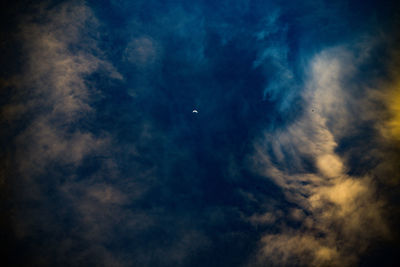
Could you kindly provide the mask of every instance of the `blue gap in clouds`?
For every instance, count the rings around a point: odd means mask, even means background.
[[[157,166],[155,185],[141,198],[130,205],[128,209],[153,214],[158,211],[159,224],[131,239],[115,236],[115,246],[127,251],[139,249],[137,243],[153,245],[164,240],[168,246],[178,229],[172,225],[184,220],[189,220],[191,226],[207,235],[212,241],[208,248],[193,257],[189,260],[193,266],[234,266],[244,262],[248,254],[254,251],[260,233],[240,216],[240,211],[248,216],[254,213],[262,213],[264,208],[258,203],[252,203],[240,194],[240,190],[249,191],[263,204],[270,199],[280,202],[284,198],[279,189],[269,181],[255,177],[248,169],[247,156],[251,154],[253,141],[274,118],[276,103],[262,100],[262,95],[268,74],[252,67],[258,53],[253,46],[256,37],[251,33],[241,32],[225,43],[218,29],[211,25],[206,30],[204,49],[205,64],[199,67],[184,56],[191,52],[185,45],[185,39],[174,34],[164,37],[160,41],[164,51],[160,73],[154,74],[159,76],[151,81],[151,86],[136,97],[130,97],[125,90],[134,82],[135,76],[129,77],[129,71],[136,71],[121,63],[118,53],[109,52],[110,60],[117,68],[124,67],[121,71],[127,74],[126,84],[122,82],[103,89],[104,99],[99,102],[97,107],[98,125],[112,136],[117,153],[111,154],[120,167],[121,178],[126,177],[136,172]],[[137,143],[139,133],[146,121],[154,127],[156,136],[161,136],[163,140],[147,143]],[[119,46],[127,42],[127,38],[120,36],[124,31],[114,31],[110,28],[108,36],[100,46]],[[124,148],[132,144],[138,146],[141,157],[133,158]],[[111,20],[110,25],[125,23],[116,15],[101,14]],[[210,220],[210,210],[216,210],[225,219],[217,220]],[[251,28],[255,22],[245,19],[240,22],[246,24]],[[150,15],[142,20],[148,23],[156,16]],[[134,161],[140,162],[142,169],[135,169]],[[199,114],[192,114],[192,108],[198,108]],[[82,170],[82,176],[94,170]],[[234,175],[230,173],[231,164],[235,167],[233,171]],[[166,226],[164,219],[170,221]],[[124,246],[120,248],[119,239]],[[283,208],[288,203],[282,202]],[[97,165],[92,163],[93,169]]]

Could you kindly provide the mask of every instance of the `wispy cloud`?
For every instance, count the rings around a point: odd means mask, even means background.
[[[123,266],[142,265],[146,266],[168,264],[178,266],[184,264],[188,255],[202,245],[208,242],[201,231],[192,226],[189,220],[178,214],[173,219],[162,203],[147,203],[151,189],[169,181],[154,178],[158,173],[157,167],[165,152],[160,144],[171,146],[147,118],[133,119],[141,115],[133,106],[130,111],[135,114],[128,120],[135,123],[129,133],[135,140],[120,140],[105,130],[92,129],[91,124],[97,124],[96,100],[104,98],[103,92],[96,88],[96,75],[102,75],[102,79],[124,81],[123,77],[106,58],[106,53],[99,48],[98,30],[101,25],[90,8],[82,1],[58,4],[51,7],[38,5],[38,13],[21,21],[19,37],[24,53],[22,73],[11,83],[15,88],[13,99],[1,111],[2,118],[11,123],[23,119],[27,121],[14,138],[19,196],[13,227],[15,241],[27,244],[36,243],[29,251],[38,252],[25,259],[29,264],[62,265],[68,264],[75,265]],[[125,63],[135,67],[138,74],[146,74],[144,79],[151,80],[163,53],[156,39],[142,33],[131,38],[121,56]],[[177,158],[171,156],[165,164],[178,161],[184,152],[172,152]],[[111,245],[120,243],[123,238],[130,244],[122,249],[116,249]],[[142,84],[145,90],[151,89],[150,82]],[[145,242],[138,244],[132,240],[145,238]],[[178,20],[171,15],[170,20]]]
[[[20,259],[21,265],[150,266],[240,266],[247,262],[252,266],[291,266],[295,265],[336,266],[355,265],[374,245],[374,240],[385,242],[394,232],[395,218],[400,213],[388,197],[398,198],[395,186],[399,186],[398,119],[398,65],[394,64],[388,82],[372,57],[383,54],[374,50],[381,37],[360,36],[357,43],[345,39],[356,31],[344,12],[351,5],[310,0],[283,5],[269,1],[227,1],[192,3],[182,1],[166,4],[162,1],[74,1],[37,2],[18,21],[18,33],[14,33],[18,60],[17,76],[0,80],[0,86],[6,87],[0,109],[1,136],[6,151],[0,155],[0,192],[5,192],[6,228],[13,263]],[[195,107],[200,116],[192,116]]]
[[[278,101],[280,105],[280,110],[286,110],[297,94],[298,90],[293,90],[297,86],[295,80],[293,69],[290,65],[289,56],[290,49],[287,42],[288,26],[284,22],[280,21],[280,13],[279,9],[275,9],[265,20],[265,25],[263,25],[262,30],[257,33],[257,42],[260,47],[258,55],[253,64],[253,68],[262,68],[268,77],[268,81],[264,90],[264,98],[273,101]]]
[[[114,78],[121,78],[109,63],[97,56],[95,40],[86,36],[89,27],[97,27],[97,22],[87,7],[79,4],[64,4],[49,12],[43,7],[40,16],[48,22],[41,24],[33,22],[35,18],[28,19],[21,28],[21,36],[26,56],[26,62],[24,71],[16,85],[21,95],[19,101],[24,101],[25,113],[31,113],[32,120],[24,132],[19,135],[16,139],[21,149],[19,153],[22,168],[41,169],[43,165],[53,160],[60,162],[79,164],[86,155],[105,145],[106,137],[96,137],[91,133],[74,126],[76,122],[89,116],[93,110],[91,104],[92,96],[96,94],[96,90],[85,78],[96,71],[103,71]],[[19,103],[6,106],[6,111],[18,109]],[[13,115],[8,111],[8,115]]]
[[[373,176],[366,174],[359,176],[349,175],[345,154],[337,152],[338,143],[344,135],[349,134],[357,121],[349,107],[358,102],[349,94],[352,84],[346,81],[355,73],[356,63],[352,63],[352,53],[347,49],[339,47],[321,52],[311,60],[309,76],[303,95],[305,110],[296,121],[284,128],[265,135],[255,146],[254,162],[258,171],[281,187],[288,201],[299,208],[286,213],[287,221],[297,222],[299,226],[290,226],[290,223],[281,225],[281,232],[265,234],[261,241],[262,245],[258,257],[260,263],[264,262],[274,265],[280,265],[343,266],[354,265],[360,256],[368,247],[374,238],[388,238],[389,231],[383,217],[384,200],[377,197]],[[271,218],[275,215],[261,215],[261,217]],[[311,165],[306,163],[311,161]]]
[[[121,75],[104,58],[97,46],[96,39],[89,33],[99,26],[90,9],[78,1],[73,3],[63,3],[51,8],[45,5],[37,5],[38,13],[31,17],[27,17],[21,22],[19,36],[24,56],[21,74],[11,82],[16,92],[11,101],[2,110],[2,118],[12,123],[22,119],[27,122],[15,138],[16,179],[22,196],[17,200],[20,206],[36,204],[34,208],[17,208],[13,230],[17,240],[25,240],[31,238],[38,240],[37,248],[42,251],[48,251],[49,255],[45,257],[36,256],[29,259],[31,264],[42,262],[55,262],[56,255],[66,253],[72,248],[68,242],[85,237],[72,237],[78,231],[69,231],[69,238],[60,238],[60,234],[68,232],[64,224],[55,222],[54,212],[50,212],[58,200],[62,198],[68,200],[64,205],[57,208],[58,213],[76,213],[79,209],[72,204],[78,201],[74,194],[63,189],[62,184],[72,186],[76,170],[88,156],[104,155],[110,144],[110,137],[104,133],[96,134],[79,124],[83,120],[88,120],[94,116],[93,100],[100,95],[88,78],[91,74],[100,73],[112,79],[122,79]],[[103,183],[88,190],[86,202],[81,201],[79,207],[83,209],[86,203],[97,203],[86,209],[99,215],[100,206],[121,205],[125,200],[123,194]],[[52,232],[54,236],[46,240],[50,245],[58,239],[58,246],[44,246],[37,231]],[[99,242],[81,253],[90,253],[90,250],[105,250]],[[115,217],[115,208],[108,208],[109,217]],[[108,261],[111,256],[105,251],[104,262]],[[86,223],[94,228],[102,224]],[[85,224],[80,222],[76,229],[81,229]],[[54,201],[48,200],[51,194]],[[105,168],[108,174],[110,169]]]

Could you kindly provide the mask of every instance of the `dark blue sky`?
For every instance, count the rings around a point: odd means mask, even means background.
[[[130,1],[46,1],[4,4],[1,25],[0,116],[1,138],[0,170],[1,238],[5,248],[3,260],[7,266],[393,266],[399,247],[399,127],[399,9],[394,2],[359,1]]]

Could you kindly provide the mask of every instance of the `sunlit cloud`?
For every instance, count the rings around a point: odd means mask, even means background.
[[[284,5],[278,1],[203,1],[194,3],[186,1],[73,1],[25,1],[26,5],[9,3],[4,21],[10,22],[0,37],[0,48],[5,48],[5,64],[0,67],[0,124],[1,128],[0,181],[1,237],[5,237],[9,266],[353,266],[369,264],[370,259],[394,258],[399,232],[397,228],[400,210],[397,206],[400,181],[400,127],[399,58],[390,31],[378,22],[388,7],[369,2],[354,14],[355,1],[297,1]],[[385,24],[394,21],[394,15],[389,15]],[[375,11],[378,20],[370,18]]]
[[[398,141],[400,140],[400,74],[398,70],[399,66],[399,57],[393,54],[393,59],[391,63],[391,77],[390,81],[384,81],[379,95],[382,99],[385,104],[387,111],[387,117],[381,125],[381,131],[383,136],[389,140]]]
[[[96,71],[102,70],[110,76],[119,79],[121,77],[111,64],[96,56],[96,45],[95,40],[85,36],[89,27],[97,27],[97,22],[88,8],[80,4],[67,4],[59,6],[51,12],[41,9],[42,15],[49,23],[41,24],[28,20],[22,26],[20,35],[23,41],[27,62],[24,72],[16,83],[21,93],[19,101],[24,102],[24,111],[19,102],[7,106],[5,116],[12,120],[12,116],[22,112],[26,113],[30,112],[33,116],[33,120],[16,139],[20,146],[19,155],[21,164],[25,170],[30,169],[41,169],[46,164],[52,161],[79,164],[85,156],[103,147],[108,142],[106,137],[95,137],[92,133],[73,127],[77,120],[86,118],[92,114],[91,97],[96,94],[96,90],[86,81],[86,77]]]
[[[283,129],[267,134],[255,146],[256,153],[253,159],[259,172],[280,186],[289,202],[300,207],[287,213],[288,219],[300,223],[298,227],[282,224],[280,233],[267,234],[261,239],[262,245],[259,254],[259,261],[278,266],[295,264],[317,266],[350,266],[356,264],[359,257],[368,247],[368,243],[377,237],[386,238],[389,234],[382,215],[384,202],[376,197],[373,178],[367,175],[361,176],[348,176],[346,157],[336,152],[338,142],[346,130],[350,130],[352,121],[348,107],[348,102],[354,101],[346,91],[346,79],[353,71],[355,66],[349,65],[351,54],[342,47],[322,52],[314,57],[310,63],[311,69],[303,96],[305,101],[305,111],[297,120]],[[250,219],[255,222],[269,221],[273,217],[270,213]],[[316,169],[311,171],[304,162],[308,159],[312,161]]]

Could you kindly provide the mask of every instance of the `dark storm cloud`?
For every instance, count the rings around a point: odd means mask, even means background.
[[[258,1],[237,1],[164,3],[157,1],[66,1],[34,5],[19,20],[15,40],[22,52],[17,74],[2,80],[6,102],[1,108],[5,153],[0,181],[8,181],[13,176],[7,210],[12,234],[6,235],[10,244],[9,262],[27,265],[163,266],[322,265],[356,265],[375,245],[375,239],[388,245],[395,235],[389,213],[397,210],[386,195],[387,185],[398,186],[394,166],[395,151],[387,152],[396,132],[395,104],[385,100],[396,92],[376,72],[388,62],[376,62],[382,47],[394,48],[369,32],[369,28],[357,20],[372,14],[369,5],[357,13],[353,12],[355,3],[328,3],[324,1],[297,1],[291,5]],[[378,123],[380,114],[385,115],[385,123]],[[367,87],[372,83],[388,90]]]

